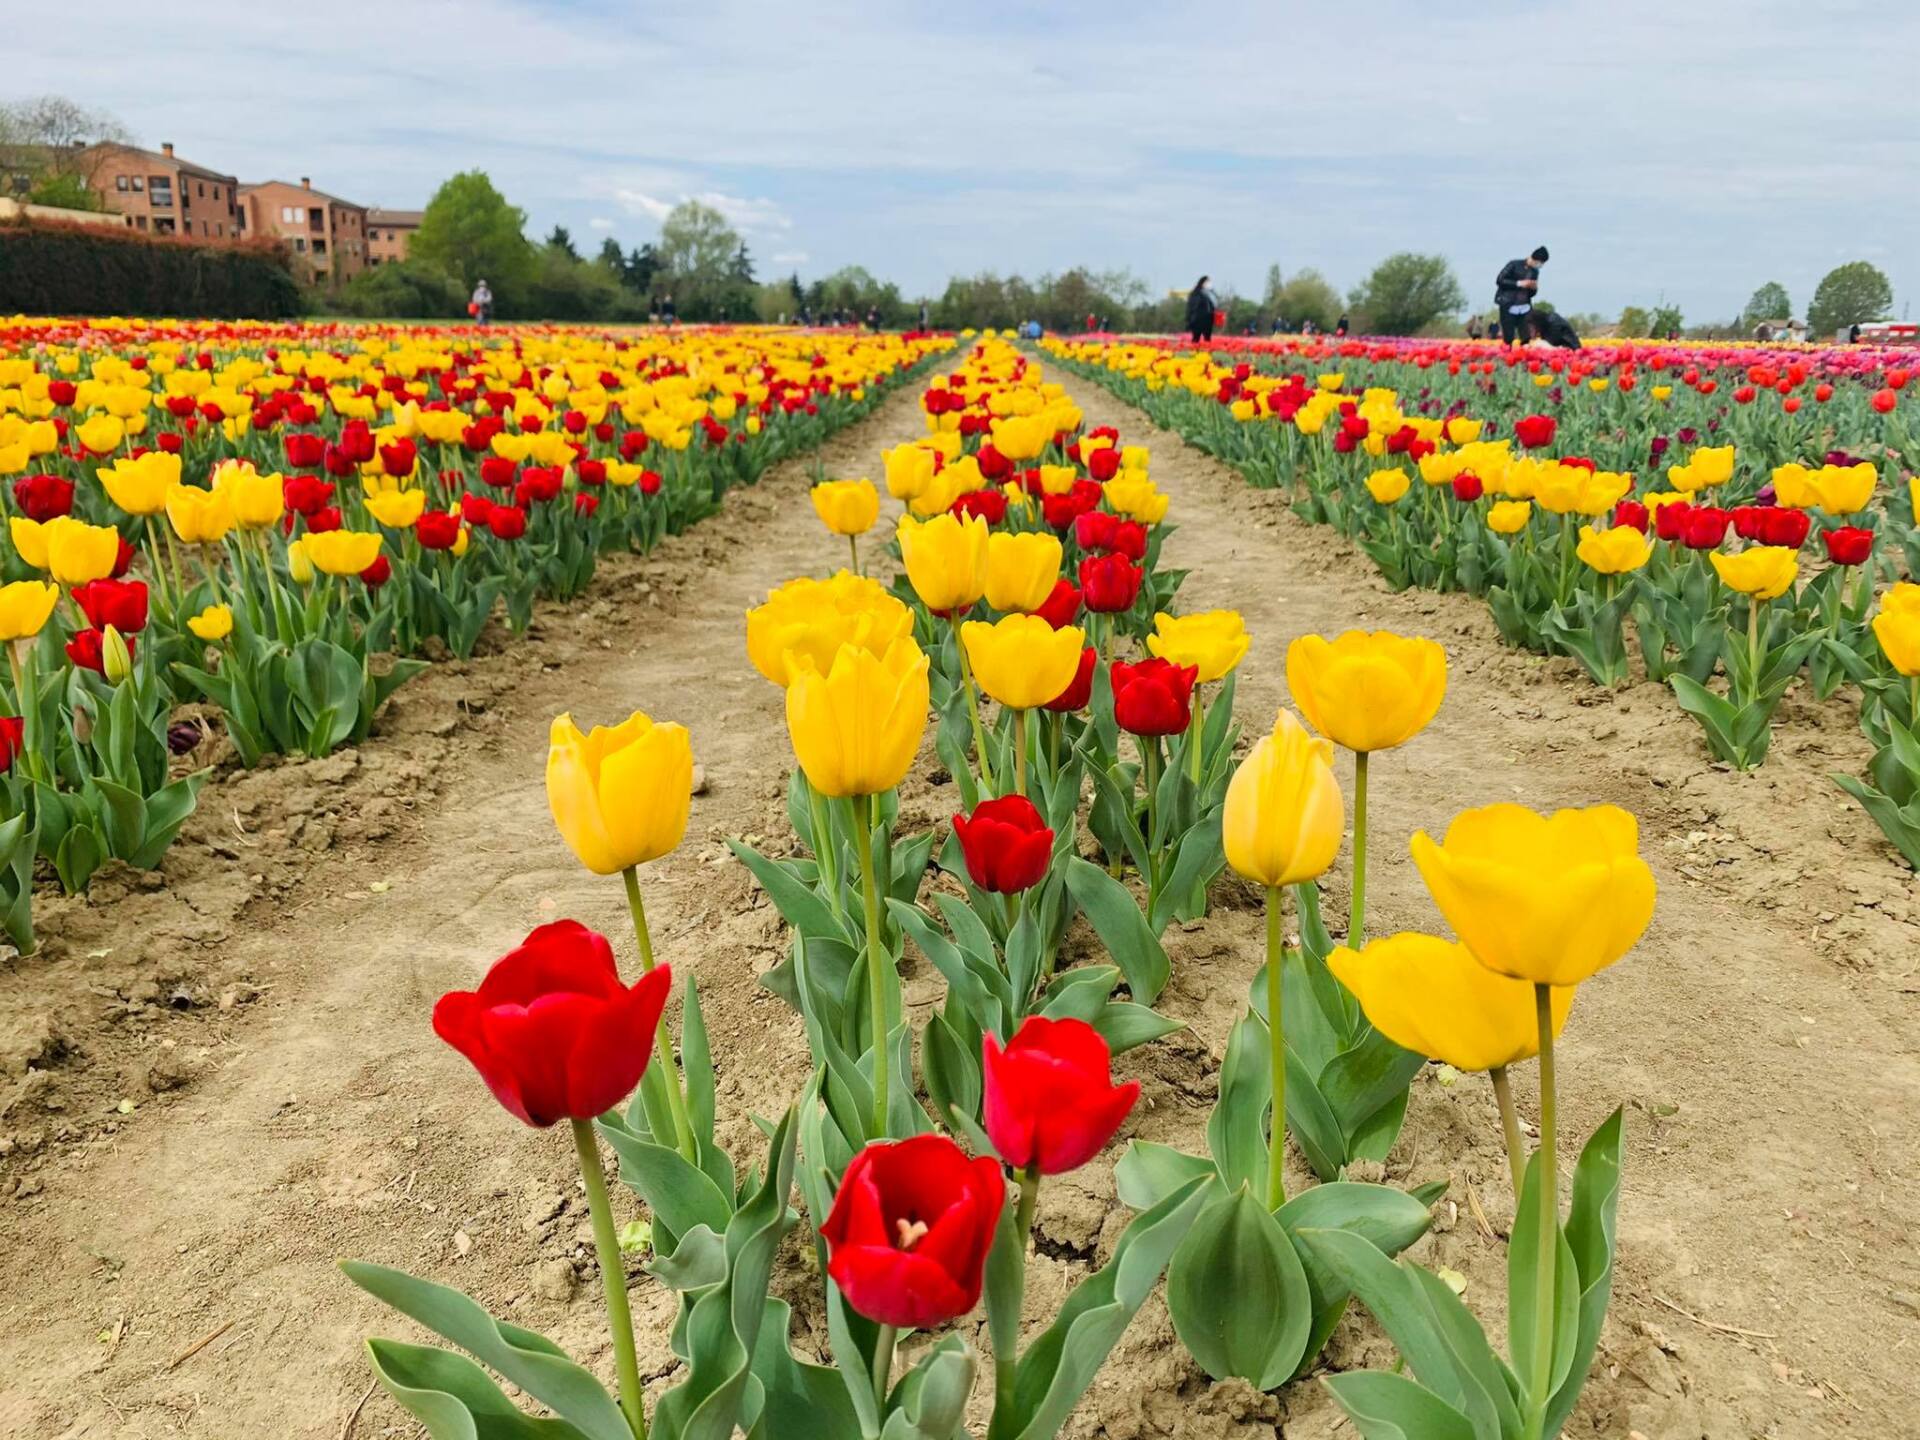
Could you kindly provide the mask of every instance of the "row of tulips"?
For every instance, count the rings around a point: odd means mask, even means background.
[[[1131,1318],[1161,1282],[1179,1339],[1206,1372],[1273,1388],[1309,1372],[1352,1298],[1374,1313],[1412,1369],[1327,1379],[1362,1435],[1538,1440],[1561,1433],[1594,1355],[1609,1293],[1622,1129],[1617,1112],[1585,1146],[1562,1214],[1552,1050],[1579,984],[1629,950],[1650,918],[1654,891],[1631,817],[1608,806],[1544,817],[1508,804],[1461,815],[1440,842],[1414,836],[1414,856],[1454,934],[1363,938],[1370,758],[1416,739],[1443,704],[1447,662],[1438,644],[1384,634],[1300,638],[1287,653],[1288,687],[1316,737],[1286,711],[1237,763],[1232,680],[1252,643],[1236,613],[1141,613],[1140,596],[1168,604],[1177,578],[1159,564],[1168,503],[1152,486],[1145,452],[1093,430],[1035,364],[989,340],[927,395],[928,435],[886,455],[899,572],[891,589],[851,568],[783,584],[745,617],[748,658],[783,694],[795,760],[787,810],[802,850],[784,858],[733,845],[790,925],[789,953],[761,981],[795,1010],[814,1062],[786,1114],[758,1122],[768,1150],[759,1168],[717,1146],[713,1062],[694,976],[681,984],[675,1062],[673,980],[651,946],[641,868],[677,847],[688,822],[694,756],[686,729],[639,713],[607,730],[555,720],[546,783],[559,834],[590,871],[624,877],[639,973],[623,981],[609,941],[569,920],[546,926],[435,1010],[434,1023],[514,1116],[535,1127],[569,1121],[592,1213],[613,1345],[615,1393],[539,1335],[496,1321],[459,1292],[377,1265],[349,1264],[353,1280],[458,1348],[371,1341],[376,1376],[437,1437],[523,1423],[500,1379],[542,1404],[556,1435],[1044,1440],[1062,1428]],[[1266,896],[1268,945],[1225,1055],[1203,1156],[1134,1141],[1117,1161],[1117,1192],[1135,1213],[1107,1258],[1049,1318],[1024,1314],[1036,1209],[1046,1180],[1090,1165],[1123,1134],[1141,1086],[1113,1079],[1113,1059],[1181,1026],[1151,1008],[1170,975],[1159,934],[1176,916],[1205,914],[1208,885],[1228,866]],[[1515,1186],[1509,1339],[1503,1360],[1443,1280],[1396,1255],[1423,1235],[1443,1184],[1410,1192],[1348,1178],[1353,1164],[1385,1160],[1404,1121],[1411,1078],[1428,1058],[1489,1074]],[[652,1219],[651,1280],[677,1294],[672,1381],[647,1405],[602,1142]],[[812,1226],[829,1343],[822,1355],[796,1353],[790,1305],[767,1292],[795,1186]],[[1348,833],[1333,745],[1354,752],[1352,891],[1344,945],[1322,923],[1317,891]],[[836,548],[879,524],[879,486],[834,479],[810,497]],[[944,833],[900,834],[901,786],[953,784],[963,806]],[[1508,1072],[1540,1058],[1540,1143],[1528,1155]],[[1117,555],[1140,572],[1123,603],[1099,601],[1086,566]],[[909,945],[943,982],[938,1001],[914,1013],[902,993]],[[991,1373],[956,1324],[984,1300]],[[1143,529],[1136,555],[1099,543],[1126,524]],[[1289,1137],[1314,1182],[1288,1191]],[[1291,906],[1302,944],[1284,943]]]
[[[195,806],[205,737],[217,726],[242,766],[274,753],[315,756],[364,740],[382,703],[434,656],[468,656],[496,616],[523,632],[537,597],[572,598],[588,583],[601,553],[648,548],[714,510],[725,492],[871,409],[883,389],[946,342],[714,333],[640,341],[582,332],[455,334],[421,331],[221,345],[111,331],[0,356],[0,496],[8,525],[0,556],[0,639],[10,651],[0,727],[0,919],[17,948],[31,948],[31,889],[37,856],[72,893],[108,858],[152,868]]]
[[[1819,701],[1850,685],[1859,695],[1862,727],[1878,747],[1868,780],[1838,775],[1912,864],[1920,865],[1920,751],[1915,694],[1920,668],[1920,590],[1899,577],[1920,574],[1920,541],[1903,419],[1890,406],[1882,419],[1854,381],[1855,406],[1835,400],[1782,435],[1741,425],[1696,377],[1684,425],[1646,437],[1640,427],[1665,424],[1674,386],[1652,384],[1645,400],[1607,400],[1579,387],[1543,412],[1538,380],[1561,381],[1547,361],[1511,351],[1494,367],[1502,384],[1441,384],[1421,374],[1417,399],[1374,381],[1407,378],[1405,362],[1347,356],[1345,370],[1280,374],[1145,346],[1053,343],[1055,352],[1263,484],[1285,486],[1304,519],[1335,526],[1365,549],[1389,583],[1482,595],[1508,643],[1575,658],[1599,684],[1629,682],[1636,650],[1645,678],[1668,685],[1682,709],[1700,722],[1711,754],[1744,770],[1765,760],[1777,709],[1796,680]],[[1607,469],[1594,452],[1635,455],[1665,480],[1642,483],[1630,469]],[[1897,367],[1871,376],[1896,396],[1908,382]],[[1790,389],[1817,374],[1802,363]],[[1570,434],[1591,450],[1571,454]]]

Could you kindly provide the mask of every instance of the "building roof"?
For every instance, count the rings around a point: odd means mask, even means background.
[[[89,149],[106,150],[139,156],[155,162],[174,166],[183,173],[197,176],[202,178],[235,183],[236,176],[193,163],[175,155],[170,156],[161,152],[118,142],[102,142]]]
[[[242,183],[239,187],[240,193],[245,194],[270,186],[277,186],[348,208],[363,209],[367,208],[358,203],[306,185],[274,179],[263,181]]]
[[[423,221],[423,212],[416,210],[397,210],[377,208],[370,208],[368,214],[369,224],[408,228],[417,228]]]

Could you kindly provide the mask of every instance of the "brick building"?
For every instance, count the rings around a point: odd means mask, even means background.
[[[312,188],[311,179],[303,176],[298,184],[273,180],[240,186],[240,230],[241,234],[284,237],[317,283],[340,284],[349,281],[369,267],[368,208]]]
[[[108,210],[130,217],[136,229],[206,239],[230,239],[243,232],[237,178],[178,158],[170,141],[157,152],[117,143],[104,143],[87,148],[83,173]]]
[[[368,211],[368,264],[375,265],[404,261],[408,255],[412,238],[422,222],[423,213],[419,211],[393,210],[375,208]]]

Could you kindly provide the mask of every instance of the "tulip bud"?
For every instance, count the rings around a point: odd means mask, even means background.
[[[111,683],[117,685],[130,678],[133,668],[133,659],[126,640],[115,626],[109,625],[104,629],[102,666],[104,676]]]
[[[297,584],[304,585],[311,583],[315,574],[313,565],[302,543],[296,542],[288,548],[287,556],[289,577]]]

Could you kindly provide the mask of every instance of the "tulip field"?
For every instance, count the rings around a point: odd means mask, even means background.
[[[1199,350],[1159,341],[714,329],[431,328],[15,321],[0,326],[0,502],[7,509],[0,692],[0,1242],[16,1280],[0,1309],[0,1433],[894,1440],[1897,1435],[1919,1401],[1906,1348],[1920,1319],[1911,984],[1920,836],[1920,536],[1908,480],[1908,375],[1896,351],[1621,344],[1565,356],[1468,343],[1278,339]]]

